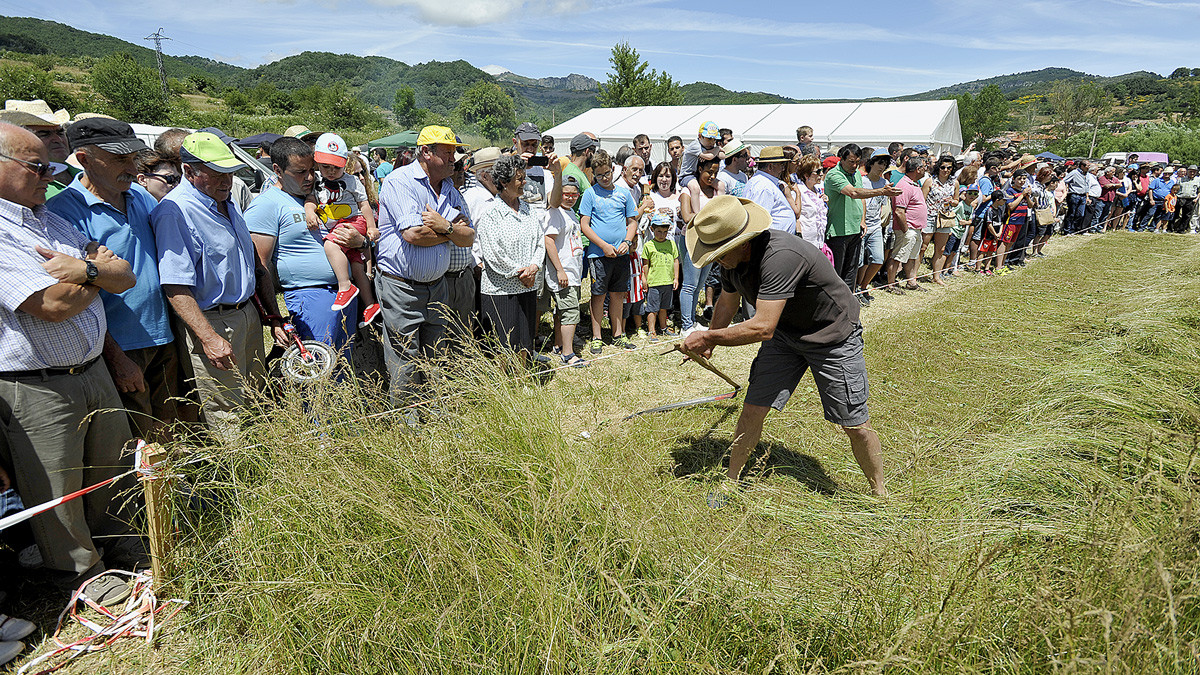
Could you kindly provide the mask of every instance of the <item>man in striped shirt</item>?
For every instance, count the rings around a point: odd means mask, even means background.
[[[6,280],[0,287],[0,400],[12,417],[3,425],[16,488],[27,504],[39,504],[117,476],[132,464],[122,453],[132,434],[113,380],[100,359],[107,322],[99,292],[121,293],[135,286],[136,279],[128,263],[84,236],[68,222],[44,209],[46,190],[54,175],[63,172],[63,166],[49,161],[47,151],[34,133],[0,122],[0,271]],[[102,549],[92,535],[127,535],[131,529],[116,515],[116,483],[90,493],[87,500],[72,500],[30,521],[46,568],[65,573],[64,581],[72,585],[106,570]],[[89,597],[106,606],[122,601],[131,591],[121,578],[104,574],[85,589]],[[110,563],[116,547],[109,546]]]

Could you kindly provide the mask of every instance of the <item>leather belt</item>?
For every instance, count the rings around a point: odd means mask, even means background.
[[[410,285],[429,286],[437,283],[437,280],[427,282],[417,281],[396,275],[379,269],[379,273],[388,278],[403,282]]]
[[[80,365],[68,367],[48,368],[20,371],[0,371],[0,378],[10,379],[31,378],[35,377],[42,379],[52,376],[63,375],[80,375],[96,364],[100,360],[100,356]]]
[[[249,303],[249,299],[239,303],[233,304],[218,304],[204,311],[234,311],[242,309]]]

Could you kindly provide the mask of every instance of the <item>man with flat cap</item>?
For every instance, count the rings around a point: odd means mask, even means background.
[[[792,233],[772,228],[770,213],[750,200],[724,195],[712,198],[696,216],[684,239],[689,253],[699,267],[715,261],[722,269],[722,292],[709,330],[690,334],[683,342],[684,349],[709,357],[716,345],[733,346],[762,343],[752,364],[743,407],[730,450],[728,478],[738,480],[751,450],[757,445],[769,409],[782,410],[807,369],[812,370],[826,419],[842,427],[849,438],[854,455],[874,495],[886,496],[879,438],[870,425],[867,403],[868,388],[858,301],[821,252]],[[734,325],[730,324],[743,298],[756,309],[752,318]]]
[[[246,385],[259,386],[265,378],[263,333],[260,317],[250,300],[256,291],[268,313],[278,314],[275,293],[261,264],[241,212],[231,198],[233,172],[244,166],[221,140],[211,133],[197,132],[185,137],[180,149],[184,180],[163,199],[151,214],[159,257],[159,275],[165,295],[180,320],[180,331],[188,356],[183,372],[194,378],[208,428],[232,440],[238,409],[246,402]],[[277,343],[287,344],[282,329],[275,329]]]
[[[149,218],[158,201],[134,181],[137,175],[136,156],[148,146],[135,136],[130,124],[110,118],[96,117],[79,120],[67,128],[67,139],[83,171],[67,188],[47,202],[47,209],[68,221],[90,239],[107,247],[116,255],[129,263],[140,283],[121,293],[100,292],[108,323],[103,355],[126,408],[130,413],[131,426],[138,436],[154,442],[168,440],[165,427],[176,420],[180,370],[168,308],[159,280],[157,246]]]

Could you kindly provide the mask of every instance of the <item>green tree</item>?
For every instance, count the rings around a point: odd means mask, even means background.
[[[1185,118],[1193,120],[1200,119],[1200,85],[1194,84],[1192,85],[1185,101]]]
[[[34,69],[18,63],[0,63],[0,95],[4,100],[11,99],[29,100],[38,99],[45,100],[52,109],[66,108],[69,112],[78,108],[78,102],[73,96],[56,85],[50,73]]]
[[[1102,87],[1092,82],[1075,82],[1064,81],[1056,83],[1047,97],[1051,108],[1055,134],[1058,139],[1064,140],[1084,130],[1089,130],[1093,136],[1092,149],[1098,135],[1102,118],[1111,111],[1113,101],[1111,95]],[[1086,155],[1091,156],[1091,150]]]
[[[958,102],[960,122],[964,143],[976,142],[977,144],[1006,130],[1009,125],[1009,101],[1005,98],[997,85],[988,85],[976,97],[967,92],[951,98]]]
[[[393,111],[395,117],[398,124],[406,129],[412,129],[421,127],[428,111],[416,107],[415,98],[415,91],[410,87],[404,86],[396,90]]]
[[[606,83],[600,84],[597,98],[603,107],[641,106],[646,105],[680,105],[683,101],[683,95],[678,84],[666,72],[660,73],[653,69],[649,69],[649,64],[641,59],[639,53],[626,42],[615,44],[609,59],[614,69],[609,74]]]
[[[92,71],[90,79],[92,88],[104,101],[108,112],[113,116],[128,122],[154,124],[166,122],[170,111],[162,97],[161,84],[156,71],[139,65],[129,53],[118,53],[103,57]]]
[[[494,142],[502,140],[511,134],[516,125],[513,101],[496,82],[479,81],[463,93],[454,114],[465,123],[475,125],[483,136]]]
[[[1175,79],[1186,78],[1190,76],[1192,71],[1191,69],[1184,67],[1179,67],[1172,72],[1169,77],[1171,79]]]
[[[325,89],[320,108],[321,116],[330,130],[352,130],[384,128],[386,125],[381,115],[348,91],[345,85],[340,84]]]

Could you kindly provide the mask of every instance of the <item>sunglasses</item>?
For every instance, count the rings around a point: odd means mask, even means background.
[[[32,162],[23,160],[0,152],[0,157],[15,161],[27,166],[38,175],[39,178],[56,175],[67,170],[67,165],[55,162]]]
[[[181,178],[177,175],[169,174],[148,173],[143,175],[149,178],[156,178],[163,181],[166,185],[173,186],[179,184]]]

